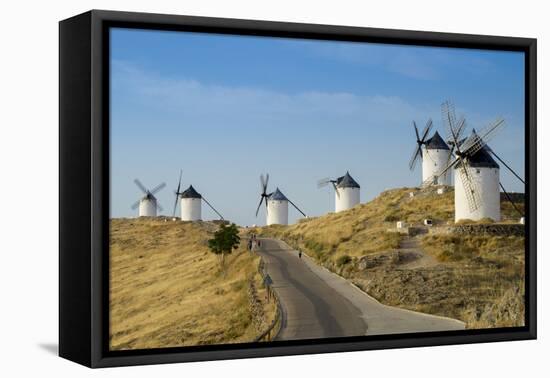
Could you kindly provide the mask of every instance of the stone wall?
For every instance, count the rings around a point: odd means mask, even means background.
[[[525,236],[525,226],[520,224],[463,224],[461,225],[457,225],[441,227],[429,228],[429,234],[455,234],[478,235],[508,236]]]

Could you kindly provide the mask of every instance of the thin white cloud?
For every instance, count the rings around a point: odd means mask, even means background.
[[[236,122],[240,124],[256,124],[260,122],[275,126],[287,121],[296,124],[303,122],[315,122],[320,126],[332,126],[344,122],[348,125],[372,125],[404,123],[408,124],[412,118],[423,119],[428,109],[413,105],[398,96],[364,96],[346,92],[309,91],[294,93],[280,92],[261,88],[213,85],[207,85],[192,79],[182,78],[169,78],[142,71],[124,62],[114,61],[113,65],[114,79],[113,85],[116,90],[130,94],[144,106],[157,108],[164,111],[183,115],[188,118],[197,119],[206,124],[218,122]]]

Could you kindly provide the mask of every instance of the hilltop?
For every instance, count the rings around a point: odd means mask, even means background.
[[[525,242],[523,234],[508,234],[504,235],[472,232],[456,233],[427,233],[428,227],[422,228],[423,219],[431,219],[434,225],[431,232],[454,226],[454,193],[452,188],[446,186],[444,194],[438,194],[435,187],[421,191],[417,188],[402,188],[385,191],[370,202],[358,205],[350,210],[302,220],[294,225],[285,226],[275,225],[258,229],[260,235],[276,237],[305,252],[329,269],[348,279],[383,303],[428,313],[456,318],[466,322],[469,328],[503,327],[524,325],[524,268]],[[519,217],[509,201],[502,199],[501,204],[503,223],[517,223]],[[396,232],[396,221],[403,221],[427,232],[416,235]],[[477,223],[492,223],[488,220]],[[518,205],[523,210],[523,202]]]
[[[264,302],[265,294],[258,271],[259,257],[248,252],[242,242],[240,248],[226,258],[226,275],[220,271],[217,257],[208,250],[207,242],[219,226],[212,222],[182,222],[159,218],[117,219],[110,220],[111,235],[110,244],[110,322],[111,329],[110,348],[116,350],[243,342],[253,341],[271,322],[275,313],[274,304]],[[251,300],[251,284],[257,294]]]

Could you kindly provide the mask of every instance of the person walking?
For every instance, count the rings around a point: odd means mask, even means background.
[[[298,255],[301,260],[302,254],[302,252],[300,251],[298,251]]]

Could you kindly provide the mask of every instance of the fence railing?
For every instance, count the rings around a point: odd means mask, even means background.
[[[264,284],[267,290],[268,298],[273,298],[276,304],[276,312],[275,316],[273,320],[267,329],[260,335],[256,338],[255,342],[270,341],[275,339],[280,331],[282,323],[282,317],[283,315],[279,297],[275,290],[271,286],[272,281],[270,277],[267,273],[265,269],[265,264],[262,258],[258,266],[258,270],[263,279]]]

